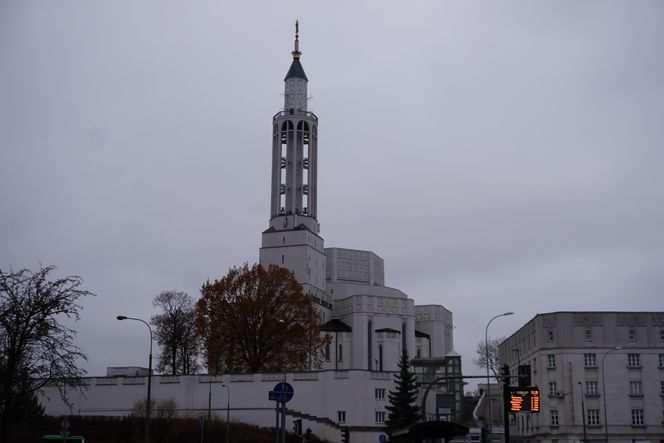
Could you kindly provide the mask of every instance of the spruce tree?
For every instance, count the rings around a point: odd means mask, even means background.
[[[407,352],[404,348],[399,363],[399,373],[395,375],[395,390],[388,393],[389,404],[386,408],[388,412],[388,416],[386,421],[387,433],[390,435],[396,430],[408,427],[416,423],[420,420],[420,409],[415,403],[417,396],[417,391],[415,375],[409,371],[409,361]]]

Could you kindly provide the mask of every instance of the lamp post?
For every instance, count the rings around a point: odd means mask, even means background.
[[[136,318],[119,315],[116,320],[132,320],[141,322],[147,326],[149,331],[150,339],[149,361],[148,370],[148,375],[147,396],[146,407],[145,430],[145,442],[148,443],[150,442],[149,433],[150,415],[151,409],[151,386],[152,364],[152,347],[153,337],[151,328],[149,324],[140,318]]]
[[[606,395],[605,372],[604,364],[606,356],[612,352],[623,349],[623,348],[619,346],[610,350],[605,353],[602,358],[602,393],[603,401],[604,417],[605,439],[605,443],[608,443],[608,423],[607,418]]]
[[[512,315],[515,313],[511,312],[507,312],[502,314],[497,315],[490,319],[485,329],[485,352],[486,368],[487,388],[488,408],[489,412],[488,431],[487,439],[489,439],[492,431],[492,408],[491,397],[490,382],[489,365],[488,336],[488,329],[491,323],[496,319],[500,317]]]
[[[230,418],[230,390],[228,384],[222,384],[222,386],[226,388],[227,392],[227,406],[226,427],[226,435],[225,439],[226,443],[230,442],[229,441]]]
[[[581,381],[579,381],[578,384],[580,386],[581,392],[581,405],[582,413],[583,435],[583,443],[587,443],[587,436],[586,421],[585,416],[586,418],[586,412],[585,408],[584,395],[583,389]]]

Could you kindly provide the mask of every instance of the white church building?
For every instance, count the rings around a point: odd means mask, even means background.
[[[292,62],[285,78],[284,107],[272,119],[271,193],[269,227],[261,234],[260,263],[265,267],[274,264],[290,269],[307,292],[313,295],[323,318],[322,331],[333,339],[325,352],[322,367],[311,372],[282,374],[244,374],[173,376],[154,376],[152,383],[153,399],[174,399],[181,416],[207,416],[208,412],[223,420],[228,412],[231,419],[266,426],[274,426],[276,404],[268,399],[268,392],[285,377],[294,387],[295,397],[287,404],[290,430],[292,420],[303,419],[302,429],[310,428],[316,435],[332,441],[340,441],[340,427],[349,427],[353,442],[374,442],[384,430],[388,392],[394,388],[393,375],[403,348],[414,361],[414,369],[425,383],[443,374],[461,375],[460,356],[453,351],[453,314],[441,305],[417,305],[405,292],[386,286],[384,260],[372,251],[325,247],[318,220],[318,117],[308,109],[307,96],[308,80],[300,60],[299,41],[296,29]],[[47,413],[53,415],[129,415],[136,401],[145,397],[147,375],[110,367],[107,376],[85,378],[87,389],[72,394],[72,410],[62,402],[53,388],[41,398]],[[460,404],[462,389],[459,380],[446,389],[435,386],[426,398],[427,419],[446,417]]]

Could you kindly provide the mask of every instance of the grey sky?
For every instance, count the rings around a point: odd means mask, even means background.
[[[268,227],[271,117],[282,105],[283,78],[291,61],[294,19],[300,19],[302,62],[309,78],[310,106],[319,117],[319,220],[326,245],[372,250],[385,259],[387,284],[401,289],[419,304],[441,303],[454,313],[456,346],[467,372],[482,372],[472,366],[475,343],[483,339],[487,320],[509,309],[517,314],[492,323],[490,336],[508,335],[539,312],[562,310],[664,310],[664,174],[660,173],[664,162],[664,4],[658,1],[382,2],[65,1],[11,0],[0,3],[0,268],[5,269],[55,264],[60,274],[78,274],[98,297],[85,301],[78,342],[88,353],[90,374],[103,374],[107,365],[144,365],[147,343],[140,326],[115,321],[117,313],[149,318],[152,297],[164,289],[180,289],[196,296],[204,280],[222,276],[230,266],[257,261],[261,231]]]

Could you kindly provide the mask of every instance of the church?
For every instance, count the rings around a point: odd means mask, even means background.
[[[259,262],[266,268],[272,264],[290,269],[307,292],[312,294],[324,318],[323,331],[330,334],[333,340],[330,349],[326,349],[323,370],[344,370],[353,369],[385,371],[396,371],[398,359],[404,348],[409,356],[418,358],[445,357],[453,350],[453,330],[452,313],[441,305],[418,305],[401,290],[385,286],[384,260],[371,251],[330,247],[326,249],[317,216],[318,200],[318,118],[308,107],[308,80],[301,62],[298,33],[296,29],[292,62],[284,80],[285,84],[283,109],[276,113],[272,122],[272,151],[270,217],[268,230],[263,231]]]
[[[325,350],[322,367],[299,373],[232,374],[214,375],[207,374],[172,376],[158,375],[151,377],[152,399],[174,403],[178,416],[226,419],[269,427],[275,425],[275,403],[268,395],[279,382],[286,381],[293,386],[294,396],[287,404],[287,430],[298,419],[303,428],[331,441],[340,441],[340,431],[349,432],[353,442],[374,442],[384,433],[389,391],[394,389],[393,379],[402,350],[407,351],[420,385],[418,403],[426,420],[455,420],[463,395],[460,357],[453,349],[453,314],[441,305],[417,305],[404,292],[386,285],[383,259],[372,251],[325,247],[317,216],[318,200],[318,117],[307,108],[308,79],[302,66],[297,25],[291,64],[285,78],[284,107],[274,115],[272,124],[271,189],[269,227],[263,232],[259,258],[264,267],[274,264],[290,269],[307,292],[313,296],[322,318],[322,333],[331,336],[331,342]],[[40,394],[40,401],[49,415],[86,415],[125,416],[132,413],[135,404],[145,398],[148,382],[147,369],[136,367],[111,367],[105,376],[85,377],[83,389],[70,392],[68,405],[62,401],[55,386],[48,386]]]

